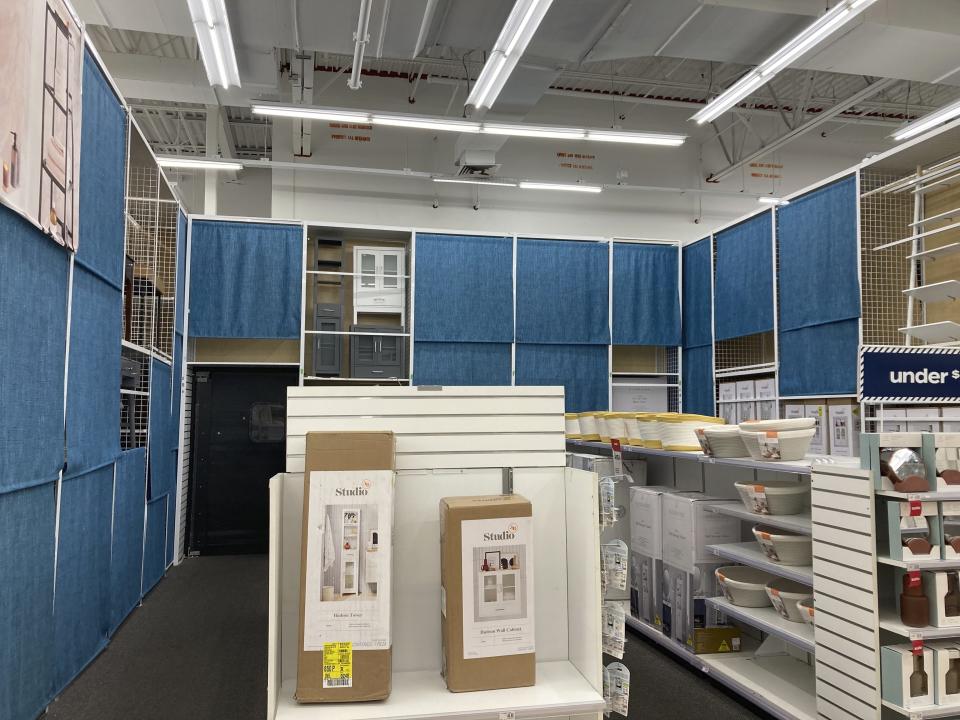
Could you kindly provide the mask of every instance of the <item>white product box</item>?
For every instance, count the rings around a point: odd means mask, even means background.
[[[906,408],[892,408],[888,409],[884,408],[883,413],[884,422],[883,423],[883,432],[893,433],[894,432],[907,432],[906,413]]]
[[[956,640],[942,640],[926,643],[933,651],[934,684],[936,704],[942,706],[960,706],[960,680],[957,676],[957,672],[960,667],[960,643]],[[954,665],[952,673],[950,665]]]
[[[811,442],[809,449],[809,454],[829,454],[830,450],[826,427],[828,420],[828,414],[827,405],[823,404],[805,404],[805,417],[811,417],[816,419],[816,432]]]
[[[662,561],[636,552],[630,552],[630,611],[632,616],[658,628],[662,626],[661,611],[661,597]]]
[[[734,402],[737,398],[737,382],[721,382],[719,385],[719,400],[721,403],[726,402]]]
[[[674,492],[673,488],[658,486],[639,487],[635,486],[630,488],[629,514],[630,530],[630,547],[632,551],[657,560],[662,560],[661,498],[664,494]]]
[[[837,403],[828,404],[829,439],[830,454],[847,457],[858,457],[860,452],[860,436],[861,428],[860,405],[853,403]]]
[[[684,645],[693,646],[694,630],[698,628],[715,627],[722,625],[722,616],[713,606],[706,603],[706,598],[716,597],[720,592],[714,571],[723,564],[698,564],[687,571],[664,563],[660,575],[661,618],[663,634]]]
[[[777,404],[775,400],[764,400],[756,402],[757,410],[757,420],[765,420],[778,419]]]
[[[757,419],[757,403],[750,401],[745,402],[738,402],[737,405],[738,410],[737,415],[737,419],[738,423],[748,422]]]
[[[776,397],[776,383],[774,378],[764,378],[755,380],[755,394],[757,400],[774,400]]]
[[[716,556],[706,549],[706,545],[741,542],[741,524],[739,519],[707,511],[703,504],[717,499],[698,492],[682,492],[661,495],[662,523],[662,557],[665,562],[687,572],[694,572],[695,565],[715,561]]]
[[[960,627],[960,573],[954,570],[945,572],[933,572],[923,573],[924,590],[929,603],[930,624],[935,627]]]
[[[940,432],[941,422],[937,419],[931,419],[940,417],[940,412],[938,407],[932,407],[924,406],[922,407],[912,407],[906,409],[907,427],[907,432],[926,432],[935,433]],[[927,418],[923,419],[913,420],[910,418]]]
[[[898,706],[908,709],[932,705],[934,701],[934,694],[935,681],[933,651],[929,646],[923,646],[922,654],[914,655],[911,644],[881,646],[882,698]],[[914,678],[913,687],[914,692],[911,692],[911,678]]]
[[[784,417],[788,419],[799,418],[806,417],[806,413],[805,406],[801,404],[786,404],[784,407]]]
[[[943,427],[943,433],[951,433],[960,432],[960,407],[956,406],[945,406],[941,408],[941,416],[944,418]]]
[[[735,425],[738,423],[738,414],[737,403],[733,402],[721,403],[719,407],[720,416],[725,420],[726,424]]]
[[[755,384],[754,380],[743,380],[736,383],[736,399],[739,401],[748,401],[756,399]]]

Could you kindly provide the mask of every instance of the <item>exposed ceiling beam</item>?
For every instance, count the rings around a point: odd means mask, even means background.
[[[785,145],[800,136],[816,128],[880,91],[898,81],[886,78],[874,82],[859,92],[839,102],[833,107],[821,113],[804,124],[797,127],[758,149],[707,178],[708,182],[718,182],[747,164],[764,156]]]

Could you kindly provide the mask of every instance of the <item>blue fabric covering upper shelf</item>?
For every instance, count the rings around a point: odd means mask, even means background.
[[[613,243],[613,345],[632,345],[676,346],[680,344],[681,336],[679,277],[679,251],[676,246],[632,243]]]
[[[8,207],[0,205],[0,366],[2,374],[0,395],[0,493],[49,481],[56,478],[64,463],[64,383],[67,315],[68,253]]]
[[[189,336],[196,337],[283,339],[299,338],[300,330],[303,239],[303,226],[263,223],[209,221],[193,221],[191,235]]]
[[[415,324],[415,339],[419,341],[446,342],[509,343],[513,341],[513,238],[498,237],[418,234],[416,240]]]
[[[685,348],[697,347],[713,344],[712,319],[712,263],[710,238],[706,238],[683,247],[682,320],[682,343]]]
[[[860,317],[861,312],[859,283],[857,222],[858,202],[855,177],[851,176],[793,200],[787,205],[777,209],[779,256],[779,331],[786,331]]]
[[[714,283],[714,318],[716,340],[724,340],[774,330],[773,260],[772,212],[766,211],[733,227],[717,233],[714,237],[716,260]]]
[[[859,337],[859,319],[852,319],[844,321],[813,326],[779,333],[779,394],[784,397],[841,394],[855,394],[857,390],[857,372]]]
[[[607,345],[549,345],[517,344],[516,349],[516,385],[565,386],[566,412],[578,412],[608,409],[609,350]]]
[[[97,274],[117,289],[121,289],[123,277],[125,220],[124,215],[127,118],[123,107],[106,78],[89,52],[85,48],[83,65],[82,94],[81,152],[79,172],[79,243],[76,255],[76,262]]]
[[[157,498],[173,491],[176,483],[176,426],[172,414],[172,406],[171,366],[154,358],[151,365],[151,386],[149,416],[150,430],[149,436],[150,498]]]
[[[122,302],[121,292],[77,265],[74,270],[66,429],[66,474],[76,475],[113,461],[119,453],[120,405],[118,401],[120,388],[120,358]]]
[[[413,385],[488,385],[511,386],[511,343],[422,342],[416,341]]]
[[[108,642],[110,626],[111,533],[114,469],[112,464],[93,472],[64,480],[61,486],[59,541],[56,566],[56,591],[54,603],[55,692],[62,690]]]
[[[684,349],[682,356],[682,397],[684,413],[694,413],[712,416],[715,412],[714,378],[713,373],[713,354],[711,344],[699,347]]]
[[[111,580],[110,625],[111,633],[119,626],[140,600],[143,551],[145,495],[146,491],[146,448],[140,448],[121,453],[116,464],[116,488],[113,501],[113,529],[110,572]]]
[[[599,242],[533,239],[517,239],[516,321],[516,343],[606,345],[610,343],[609,317],[609,253],[607,244]]]
[[[142,594],[146,595],[162,578],[165,570],[165,551],[166,545],[165,538],[167,531],[168,496],[164,495],[149,501],[147,505],[146,532],[144,543],[143,574],[142,581]]]
[[[0,717],[13,720],[28,720],[39,716],[53,695],[55,661],[53,607],[55,514],[56,510],[55,482],[0,495],[0,547],[5,549],[0,555]]]

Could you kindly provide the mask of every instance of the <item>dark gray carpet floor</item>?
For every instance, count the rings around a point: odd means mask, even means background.
[[[107,648],[48,709],[48,720],[265,720],[266,680],[267,558],[255,555],[190,558],[170,572],[123,625]],[[624,662],[631,670],[631,718],[660,718],[702,720],[764,720],[768,717],[692,668],[638,635],[629,632]]]

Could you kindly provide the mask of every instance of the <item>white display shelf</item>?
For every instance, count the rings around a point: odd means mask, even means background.
[[[960,558],[943,560],[942,559],[910,560],[897,560],[884,556],[877,556],[877,562],[883,564],[895,567],[920,570],[943,570],[960,569]]]
[[[729,617],[734,618],[779,638],[807,652],[813,653],[815,649],[813,626],[802,622],[792,622],[781,617],[772,606],[759,608],[740,607],[731,603],[723,597],[708,598],[707,602]]]
[[[932,261],[960,252],[960,242],[956,242],[916,253],[907,257],[907,259],[915,259],[923,261],[930,260]]]
[[[960,707],[956,706],[939,706],[935,705],[918,707],[909,709],[900,706],[888,701],[884,700],[882,702],[883,706],[892,710],[913,720],[926,720],[936,718],[955,718],[960,716]]]
[[[701,461],[709,464],[713,464],[744,467],[756,470],[762,470],[791,473],[802,475],[809,475],[814,464],[825,464],[852,468],[860,466],[859,458],[821,455],[809,455],[800,460],[786,461],[759,461],[749,457],[741,458],[715,458],[701,455]]]
[[[960,488],[955,490],[933,491],[917,493],[903,493],[893,490],[877,490],[875,495],[893,498],[905,502],[912,500],[928,502],[947,501],[956,501],[960,500]]]
[[[624,455],[666,457],[677,459],[697,460],[704,455],[698,451],[675,451],[626,445],[622,445],[622,451]],[[568,440],[567,441],[568,450],[572,445],[572,449],[588,449],[606,451],[602,454],[608,455],[612,453],[610,444],[596,441]]]
[[[953,301],[960,298],[960,281],[953,279],[909,289],[903,291],[903,295],[929,303],[940,302],[949,300]]]
[[[742,652],[698,655],[664,635],[658,628],[632,617],[628,613],[626,620],[628,626],[669,651],[718,682],[734,691],[771,715],[782,720],[812,720],[817,719],[814,672],[813,667],[786,655],[772,655],[756,658],[753,653],[755,646],[747,637]]]
[[[879,626],[883,629],[906,638],[917,639],[931,639],[960,638],[960,626],[948,627],[927,627],[919,628],[909,627],[904,624],[893,610],[886,610],[880,612]]]
[[[452,693],[447,690],[443,678],[435,671],[393,673],[391,697],[379,702],[320,704],[298,704],[293,698],[295,683],[291,681],[283,684],[277,706],[276,719],[317,720],[414,720],[421,718],[457,718],[461,720],[497,720],[505,713],[513,712],[516,718],[541,718],[603,712],[604,705],[602,697],[569,661],[537,663],[536,685],[530,687],[474,692]]]
[[[900,332],[912,338],[924,341],[930,343],[942,343],[960,341],[960,324],[953,321],[942,321],[904,328],[900,328]]]
[[[719,557],[766,571],[781,577],[797,581],[806,585],[813,586],[813,571],[812,566],[791,566],[771,561],[755,542],[715,545],[708,545],[707,549]]]
[[[769,515],[752,512],[746,509],[741,501],[725,501],[719,502],[704,503],[704,507],[709,511],[731,516],[809,536],[813,530],[809,513],[794,515]]]

